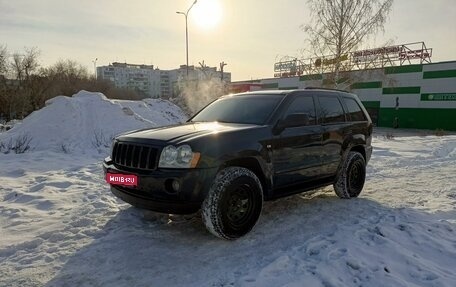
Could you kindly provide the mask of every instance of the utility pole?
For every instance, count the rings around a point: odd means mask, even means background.
[[[94,69],[95,79],[97,79],[97,74],[96,63],[98,59],[99,58],[94,58],[96,59],[92,61],[94,65]]]
[[[188,58],[188,15],[191,9],[197,2],[197,0],[195,0],[193,3],[186,12],[182,12],[178,11],[175,13],[180,14],[181,14],[185,16],[186,36],[186,75],[188,80],[189,67]]]
[[[221,76],[221,80],[223,83],[224,75],[224,66],[228,65],[227,64],[227,62],[226,64],[223,60],[220,64]]]

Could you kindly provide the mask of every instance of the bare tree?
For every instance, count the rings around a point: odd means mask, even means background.
[[[12,96],[15,97],[14,103],[15,117],[19,118],[23,118],[33,110],[32,102],[31,100],[33,96],[32,83],[33,78],[35,77],[39,70],[39,63],[38,61],[40,53],[39,49],[35,47],[30,48],[25,48],[22,54],[17,52],[13,54],[11,65],[12,73],[15,78],[16,82],[13,86]]]
[[[31,47],[33,48],[25,48],[25,52],[22,59],[22,64],[25,77],[26,80],[29,80],[31,75],[37,72],[40,65],[39,64],[38,60],[40,53],[39,49],[35,47]]]
[[[16,52],[12,56],[12,62],[10,63],[11,67],[12,73],[15,79],[16,79],[22,82],[24,73],[22,63],[22,56],[21,54]]]
[[[68,60],[59,60],[58,62],[42,71],[45,76],[53,83],[52,88],[52,92],[54,96],[59,95],[65,95],[70,96],[75,93],[78,92],[89,78],[87,68],[83,66],[75,61],[67,59]]]
[[[39,61],[40,51],[36,48],[26,48],[22,51],[13,53],[10,58],[7,53],[6,45],[0,45],[0,120],[4,120],[19,119],[24,117],[34,110],[42,108],[47,100],[59,95],[65,95],[70,96],[81,90],[95,91],[104,93],[108,98],[138,100],[142,98],[134,90],[116,87],[113,83],[107,80],[98,80],[88,72],[87,68],[75,61],[69,60],[60,60],[52,66],[45,68],[40,68]]]
[[[38,60],[40,52],[36,47],[31,48],[26,48],[23,54],[17,52],[12,55],[13,59],[11,63],[12,72],[15,79],[21,81],[28,80],[30,76],[34,73],[38,71],[39,65]]]
[[[8,70],[8,65],[7,50],[6,45],[0,45],[0,122],[4,120],[6,117],[6,111],[8,106],[7,87],[6,82],[6,78],[5,76]]]
[[[6,45],[0,45],[0,75],[6,73],[7,69],[7,49]]]
[[[308,35],[309,44],[313,51],[318,56],[322,56],[326,54],[330,54],[334,55],[333,64],[333,80],[336,87],[340,77],[340,73],[343,69],[341,64],[348,53],[353,51],[371,36],[374,36],[378,31],[383,30],[385,24],[392,7],[393,0],[308,0],[311,12],[311,24],[303,25],[302,28]]]

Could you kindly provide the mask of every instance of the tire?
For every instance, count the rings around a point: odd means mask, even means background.
[[[203,222],[209,232],[218,237],[225,239],[232,240],[240,237],[248,233],[256,223],[261,213],[263,202],[263,195],[262,186],[258,178],[253,172],[248,169],[240,167],[228,167],[219,171],[202,205],[202,216]]]
[[[363,188],[365,180],[366,174],[366,165],[365,160],[361,153],[353,151],[350,151],[347,156],[346,160],[340,168],[337,174],[336,179],[333,185],[335,192],[337,196],[343,199],[347,199],[355,197],[358,197]]]

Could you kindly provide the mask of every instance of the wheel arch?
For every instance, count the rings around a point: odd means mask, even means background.
[[[348,156],[351,151],[359,152],[363,157],[367,164],[366,154],[366,150],[363,144],[354,144],[347,147],[341,151],[341,156],[342,156],[341,160],[337,169],[336,176],[337,177],[344,163],[347,159]]]
[[[367,162],[366,155],[366,151],[364,146],[362,145],[355,145],[351,147],[349,151],[353,151],[358,152],[362,155],[365,161]]]
[[[257,176],[260,181],[262,185],[263,192],[263,196],[268,197],[272,188],[272,182],[267,176],[259,160],[255,157],[245,157],[232,159],[226,161],[221,165],[219,170],[232,166],[236,166],[246,168],[250,170]]]

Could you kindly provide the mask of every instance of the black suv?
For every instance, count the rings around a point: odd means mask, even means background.
[[[341,198],[350,198],[359,196],[364,184],[367,164],[371,156],[372,124],[370,117],[356,95],[342,91],[312,88],[302,90],[270,91],[260,91],[223,96],[211,103],[183,124],[171,126],[133,131],[119,136],[114,141],[111,155],[103,163],[107,181],[111,184],[111,191],[118,197],[134,206],[165,213],[184,214],[193,213],[201,209],[203,221],[208,230],[216,236],[227,239],[235,239],[249,232],[258,220],[264,201],[333,184],[336,194]]]

